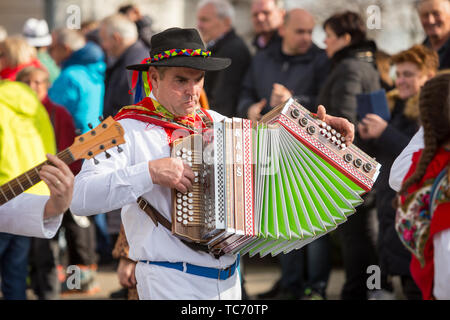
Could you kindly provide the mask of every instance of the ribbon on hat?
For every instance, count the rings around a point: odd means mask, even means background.
[[[153,56],[149,58],[150,61],[144,63],[152,64],[150,63],[152,62],[156,62],[161,60],[178,56],[189,56],[194,57],[196,56],[207,57],[211,56],[211,52],[200,49],[171,49],[158,54]]]

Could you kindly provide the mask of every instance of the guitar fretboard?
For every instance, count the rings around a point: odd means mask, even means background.
[[[41,181],[39,176],[39,172],[44,165],[54,165],[47,160],[17,177],[4,184],[0,188],[0,205],[4,204],[15,197],[19,195],[36,184]],[[69,149],[69,147],[55,155],[60,159],[68,165],[75,161]]]

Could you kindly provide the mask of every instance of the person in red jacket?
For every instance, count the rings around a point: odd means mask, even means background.
[[[16,80],[28,84],[36,93],[39,99],[45,107],[51,120],[55,133],[57,145],[57,151],[59,152],[69,147],[73,144],[76,135],[76,131],[73,119],[72,117],[65,107],[59,105],[50,100],[47,93],[50,84],[49,79],[49,73],[44,67],[28,66],[21,70],[17,75]],[[69,166],[75,176],[81,169],[81,161],[77,161]]]

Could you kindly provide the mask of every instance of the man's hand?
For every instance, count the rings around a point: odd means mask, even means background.
[[[270,105],[272,108],[286,101],[290,98],[292,97],[292,95],[291,91],[286,88],[286,87],[280,84],[274,82],[270,100]]]
[[[136,283],[135,273],[136,263],[133,261],[128,259],[122,258],[120,258],[118,267],[117,272],[119,280],[120,285],[126,288],[133,288],[135,287],[137,282]]]
[[[74,176],[68,166],[56,156],[47,153],[48,160],[56,166],[44,165],[41,169],[39,173],[40,178],[46,183],[50,190],[50,197],[45,206],[44,213],[44,219],[47,219],[63,213],[69,208],[72,199],[73,193]]]
[[[345,143],[348,147],[352,143],[354,139],[355,127],[351,122],[344,118],[331,116],[326,114],[326,108],[322,105],[318,106],[317,116],[319,119],[325,122],[339,132],[345,137]]]
[[[247,112],[247,116],[249,120],[254,121],[258,121],[260,118],[261,120],[261,112],[262,110],[265,106],[267,102],[266,99],[263,99],[258,102],[250,106]]]
[[[185,193],[192,189],[192,184],[194,180],[194,174],[191,168],[188,164],[184,162],[180,159],[172,158],[163,158],[157,160],[149,161],[148,165],[150,173],[153,183],[158,184],[162,186],[173,188],[183,193]]]
[[[385,120],[378,116],[379,115],[369,113],[365,117],[358,125],[358,131],[362,139],[375,139],[379,138],[386,128],[388,124]]]

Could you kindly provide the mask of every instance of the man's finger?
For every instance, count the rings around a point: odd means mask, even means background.
[[[321,121],[325,121],[326,114],[326,110],[324,106],[323,105],[319,105],[317,111],[317,116]]]
[[[64,173],[64,174],[69,175],[73,175],[69,167],[61,160],[56,156],[51,154],[47,154],[46,157],[47,155],[48,160],[52,163]]]
[[[257,104],[260,110],[262,110],[266,104],[267,102],[268,101],[264,98],[259,102]]]
[[[186,163],[184,161],[184,168],[183,175],[193,183],[194,181],[195,176],[193,171],[191,167]]]

